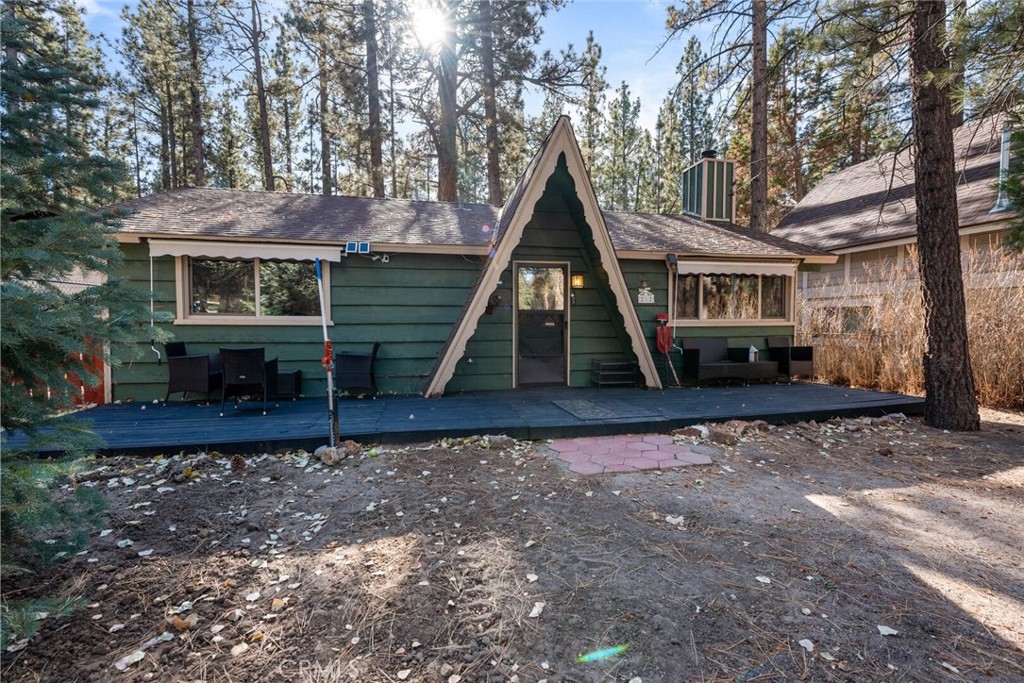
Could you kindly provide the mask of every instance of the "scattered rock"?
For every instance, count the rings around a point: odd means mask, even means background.
[[[487,447],[509,448],[515,445],[517,441],[513,438],[505,435],[488,435],[484,437]]]
[[[326,466],[333,466],[338,464],[344,457],[337,447],[321,447],[316,450],[315,454]]]
[[[735,445],[739,442],[738,436],[731,431],[723,427],[716,425],[712,425],[709,427],[710,437],[711,441],[724,445],[730,446]]]

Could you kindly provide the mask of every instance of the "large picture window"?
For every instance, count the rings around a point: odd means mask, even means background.
[[[221,316],[245,318],[281,318],[320,317],[319,296],[314,264],[307,261],[283,261],[260,259],[216,259],[190,258],[188,265],[188,287],[189,317]]]
[[[790,277],[781,275],[714,274],[680,273],[676,281],[674,319],[681,322],[702,320],[715,321],[737,321],[786,320],[788,315],[787,301]]]

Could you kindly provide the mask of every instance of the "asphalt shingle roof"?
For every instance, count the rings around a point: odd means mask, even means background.
[[[182,188],[129,201],[116,207],[122,216],[121,233],[196,239],[240,239],[303,242],[343,243],[349,240],[367,241],[382,244],[469,246],[489,246],[499,215],[499,208],[487,205],[299,194],[207,188]],[[760,234],[732,225],[708,224],[685,216],[604,212],[606,223],[616,250],[674,252],[685,254],[784,257],[821,254],[826,252],[770,235]],[[514,212],[521,192],[512,192],[503,217],[506,221]]]
[[[828,250],[915,236],[916,231],[915,178],[911,148],[858,164],[825,177],[770,234]],[[958,180],[957,191],[960,227],[995,221],[1008,214],[990,213],[996,202],[997,192],[995,185],[999,176],[1000,138],[1003,122],[1003,116],[993,116],[954,130],[954,146],[957,162]]]

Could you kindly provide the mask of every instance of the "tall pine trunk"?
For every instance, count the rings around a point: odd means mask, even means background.
[[[167,141],[170,157],[170,186],[174,188],[179,187],[179,180],[180,176],[178,167],[177,148],[176,125],[176,118],[174,113],[173,101],[170,80],[165,81],[165,91],[167,118],[166,122],[167,126]]]
[[[251,0],[251,31],[250,36],[253,55],[253,74],[256,82],[262,164],[263,184],[265,190],[274,191],[275,187],[268,106],[268,98],[263,70],[261,49],[262,21],[257,5],[257,0]]]
[[[287,97],[283,97],[282,122],[284,137],[285,169],[290,184],[293,179],[293,153],[292,136],[291,109]],[[290,187],[285,189],[290,191]]]
[[[437,142],[438,168],[439,172],[437,200],[444,202],[454,202],[457,198],[457,166],[458,154],[456,144],[456,126],[457,56],[454,42],[455,38],[453,29],[448,29],[440,44],[439,57],[438,90],[440,110],[440,118]]]
[[[187,0],[187,11],[188,37],[190,57],[189,84],[190,94],[192,146],[192,166],[194,185],[199,186],[205,185],[205,163],[200,82],[199,50],[195,12],[194,0]]]
[[[479,9],[480,15],[479,29],[480,33],[480,43],[481,75],[484,105],[485,123],[485,141],[487,157],[488,201],[495,206],[501,206],[504,202],[500,175],[495,66],[493,42],[493,14],[490,0],[481,0]]]
[[[941,34],[945,18],[945,0],[914,3],[910,37],[910,54],[912,85],[912,111],[915,149],[914,164],[916,187],[915,194],[919,268],[925,312],[926,348],[924,355],[924,378],[926,395],[925,420],[932,427],[962,431],[975,431],[981,428],[969,355],[964,292],[960,256],[955,164],[949,86],[934,76],[947,68],[948,62],[942,48]]]
[[[752,0],[752,110],[750,154],[751,158],[750,223],[751,229],[763,232],[768,231],[767,218],[767,109],[768,89],[767,66],[767,17],[766,0]]]
[[[170,149],[168,115],[169,104],[161,100],[159,115],[160,137],[160,146],[159,157],[161,173],[161,190],[166,191],[173,188],[170,159]]]
[[[966,82],[966,58],[963,47],[963,40],[950,44],[950,54],[952,70],[954,78],[951,84],[951,94],[953,98],[952,120],[954,129],[964,124],[964,105]],[[954,27],[962,27],[966,21],[967,13],[967,5],[966,0],[954,0],[953,5],[952,21]]]
[[[333,192],[333,185],[330,165],[331,159],[331,147],[328,126],[329,107],[328,94],[328,77],[326,69],[325,45],[319,45],[320,53],[318,57],[318,73],[319,77],[318,86],[321,159],[321,170],[322,192],[323,196],[331,196]]]
[[[381,110],[378,59],[378,47],[374,0],[364,0],[363,7],[365,39],[369,129],[371,179],[374,197],[385,198],[384,174],[383,170]]]

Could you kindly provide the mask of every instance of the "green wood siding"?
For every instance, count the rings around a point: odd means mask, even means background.
[[[331,314],[334,324],[328,329],[335,352],[346,350],[368,350],[374,341],[383,342],[375,366],[378,388],[385,393],[409,394],[421,392],[428,373],[445,342],[482,265],[484,259],[449,255],[393,254],[387,264],[364,257],[350,257],[331,265]],[[162,326],[177,340],[188,342],[190,353],[211,353],[223,346],[265,346],[269,357],[278,357],[281,369],[301,369],[303,374],[302,390],[305,395],[323,395],[326,391],[326,375],[320,363],[322,355],[322,329],[315,325],[166,325]],[[138,358],[112,370],[113,400],[148,401],[165,396],[167,369],[150,349],[150,340],[140,340],[135,350]],[[174,258],[162,257],[153,260],[156,309],[175,314]],[[150,261],[146,245],[124,245],[125,260],[124,273],[148,291]],[[507,338],[485,339],[484,353],[499,354],[511,345]],[[119,357],[129,357],[128,349],[114,350]]]
[[[569,386],[586,386],[590,384],[591,359],[635,359],[623,323],[593,242],[591,228],[583,221],[581,207],[572,190],[572,181],[562,168],[555,172],[523,233],[521,241],[513,252],[513,262],[569,262],[569,273],[584,273],[587,287],[576,292],[576,304],[569,307]],[[467,343],[466,353],[456,366],[454,374],[446,389],[449,393],[463,391],[505,389],[513,387],[513,318],[515,311],[513,292],[514,275],[510,266],[502,274],[499,285],[494,293],[502,297],[502,306],[491,315],[482,316],[476,331]]]

